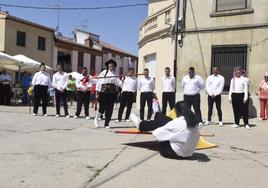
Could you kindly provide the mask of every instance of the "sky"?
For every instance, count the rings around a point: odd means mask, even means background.
[[[60,10],[60,32],[65,36],[70,37],[72,36],[72,32],[75,28],[82,29],[95,34],[100,35],[100,40],[104,41],[137,56],[138,52],[138,46],[137,46],[139,26],[146,17],[147,15],[147,6],[141,6],[137,7],[132,7],[116,9],[100,10],[72,10],[70,11]],[[31,6],[37,6],[54,7],[58,4],[62,7],[88,7],[111,6],[130,4],[147,3],[147,0],[45,0],[0,0],[0,3]],[[16,8],[1,6],[1,11],[8,11],[11,15],[35,22],[49,27],[56,28],[58,20],[58,10],[39,10]],[[84,23],[88,27],[81,27]]]

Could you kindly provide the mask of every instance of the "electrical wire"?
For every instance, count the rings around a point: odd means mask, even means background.
[[[22,5],[8,4],[0,3],[0,6],[3,6],[15,8],[33,9],[46,10],[79,10],[92,10],[109,9],[113,9],[124,8],[133,7],[146,6],[149,5],[145,3],[133,4],[127,4],[123,5],[109,6],[91,7],[51,7],[33,6],[28,6]]]

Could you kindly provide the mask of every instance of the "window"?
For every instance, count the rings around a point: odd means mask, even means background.
[[[216,12],[224,11],[235,10],[246,9],[248,5],[248,0],[216,0]]]
[[[165,12],[165,23],[169,23],[171,20],[171,10],[169,10]]]
[[[81,68],[83,67],[84,57],[84,53],[82,52],[78,52],[78,67]]]
[[[230,81],[233,76],[233,68],[239,66],[246,70],[247,66],[247,45],[225,45],[223,46],[212,46],[212,62],[211,67],[215,67],[215,66],[219,67],[220,73],[225,79],[225,82],[224,91],[229,91]]]
[[[17,46],[20,46],[25,47],[26,45],[26,33],[21,31],[17,31],[17,41],[16,42]]]
[[[38,50],[42,50],[45,51],[45,45],[46,41],[44,37],[42,37],[38,36]]]
[[[92,54],[91,54],[90,69],[90,75],[95,75],[96,73],[96,56]]]

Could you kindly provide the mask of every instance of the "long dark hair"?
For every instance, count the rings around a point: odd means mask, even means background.
[[[198,121],[197,117],[185,103],[184,101],[180,101],[175,104],[175,109],[177,117],[180,116],[184,116],[184,117],[186,121],[188,129],[189,128],[195,128],[197,126],[198,122]]]

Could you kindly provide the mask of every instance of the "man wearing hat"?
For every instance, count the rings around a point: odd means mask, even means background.
[[[99,77],[98,83],[100,86],[100,92],[98,93],[99,103],[99,109],[96,114],[95,121],[95,127],[99,127],[99,118],[105,111],[105,122],[104,124],[105,128],[110,128],[109,123],[111,119],[116,98],[116,86],[121,86],[121,81],[118,76],[115,72],[115,67],[116,69],[117,64],[112,58],[105,63],[106,69],[100,73],[98,77]]]

